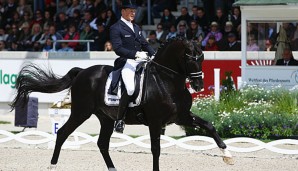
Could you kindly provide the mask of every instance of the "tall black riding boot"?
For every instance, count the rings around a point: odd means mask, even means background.
[[[130,96],[128,96],[127,92],[124,92],[121,97],[119,104],[119,106],[117,116],[117,122],[116,120],[115,125],[114,127],[115,131],[119,133],[123,133],[124,127],[125,127],[125,123],[124,120],[125,116],[129,103]]]

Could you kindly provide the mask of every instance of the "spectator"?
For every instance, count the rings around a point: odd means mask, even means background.
[[[51,16],[55,16],[55,15],[57,12],[57,4],[58,6],[57,2],[56,4],[57,0],[45,0],[45,8],[46,6],[45,11],[49,11],[50,15]],[[54,20],[54,18],[51,19]]]
[[[71,24],[70,24],[68,28],[68,32],[65,34],[64,39],[65,40],[78,40],[80,39],[80,35],[77,31],[75,25]],[[69,41],[68,46],[74,50],[76,50],[79,44],[79,42],[70,42]]]
[[[196,20],[197,22],[198,18],[197,14],[198,10],[198,6],[194,5],[192,8],[192,11],[191,20]]]
[[[11,48],[7,49],[10,51],[21,51],[24,49],[22,49],[20,45],[19,47],[19,43],[15,41],[14,40],[11,44]]]
[[[66,14],[67,8],[68,10],[67,4],[65,0],[59,0],[57,11],[55,17],[58,18],[59,14],[62,13]]]
[[[82,21],[81,19],[81,15],[79,10],[77,9],[76,9],[73,14],[73,17],[69,17],[69,23],[71,23],[76,26],[76,29],[79,30],[80,25]]]
[[[16,24],[12,24],[10,33],[9,33],[7,38],[6,40],[7,44],[7,48],[10,49],[12,48],[12,42],[17,42],[19,39],[19,35],[20,35],[18,27]]]
[[[163,16],[161,18],[161,22],[159,22],[163,24],[163,27],[165,31],[169,31],[172,24],[173,26],[175,23],[176,18],[175,17],[168,8],[165,8],[163,12]]]
[[[277,32],[276,23],[268,23],[267,25],[266,23],[265,34],[264,32],[265,36],[265,40],[266,39],[268,40],[269,38],[272,42],[272,44],[276,44],[275,43],[277,36]]]
[[[216,21],[219,25],[219,29],[222,33],[224,31],[226,24],[226,23],[228,20],[226,15],[224,14],[222,9],[220,8],[216,10],[216,13],[214,21]]]
[[[157,26],[157,30],[155,31],[156,33],[156,37],[157,41],[164,43],[166,41],[166,37],[168,33],[168,32],[163,30],[163,26],[160,22]]]
[[[104,52],[105,51],[113,51],[112,43],[109,41],[107,41],[104,46],[105,46]]]
[[[287,48],[285,48],[282,55],[282,59],[277,60],[276,65],[294,66],[298,66],[298,61],[294,59],[293,55],[291,51],[291,49]]]
[[[217,22],[212,22],[210,26],[211,28],[210,32],[207,34],[205,38],[202,42],[202,46],[206,46],[208,40],[211,35],[215,36],[215,38],[216,42],[220,41],[222,38],[222,33],[219,31]]]
[[[68,26],[69,22],[65,13],[62,12],[60,13],[58,18],[59,18],[56,22],[56,31],[63,36],[64,36],[67,31]]]
[[[43,32],[39,40],[39,44],[40,42],[41,46],[44,46],[46,42],[47,39],[51,37],[50,36],[49,30],[50,26],[45,25],[43,29]]]
[[[269,39],[268,38],[265,42],[265,51],[276,51],[276,49],[272,43],[273,42]]]
[[[105,27],[105,25],[107,18],[107,14],[105,10],[100,12],[99,12],[97,17],[93,19],[93,20],[90,24],[93,29],[96,30],[97,30],[97,23],[102,23]]]
[[[186,7],[182,7],[181,10],[181,15],[177,18],[175,24],[176,22],[176,27],[179,23],[179,22],[183,20],[186,21],[187,25],[189,25],[191,20],[191,16],[189,15],[188,10]]]
[[[252,35],[251,34],[248,38],[247,51],[259,51],[259,47],[256,43],[256,40],[254,36]]]
[[[240,8],[238,7],[234,7],[232,10],[232,15],[231,20],[233,24],[235,30],[236,29],[237,29],[240,24],[241,26],[241,15]]]
[[[172,25],[170,28],[170,32],[168,34],[166,38],[166,40],[172,39],[176,37],[177,37],[177,31],[175,25]]]
[[[49,31],[50,37],[53,41],[60,40],[64,39],[63,38],[62,35],[58,32],[56,32],[56,29],[54,25],[52,25],[49,27]],[[57,50],[60,46],[60,44],[58,43],[56,43],[56,47],[55,47]]]
[[[197,14],[198,18],[197,21],[199,26],[201,26],[205,34],[207,34],[208,30],[209,21],[208,20],[206,16],[204,8],[198,8]]]
[[[88,24],[86,24],[84,29],[80,34],[80,40],[93,40],[93,39],[95,35],[94,31],[92,30],[90,25]],[[88,50],[87,49],[87,43],[82,42],[80,43],[79,44],[79,50],[84,51]]]
[[[105,3],[104,4],[104,0],[95,0],[94,5],[95,10],[95,14],[93,15],[98,16],[98,13],[107,9],[107,7]],[[117,5],[121,5],[121,1],[119,0],[117,0]]]
[[[221,49],[224,51],[240,51],[241,49],[241,45],[238,41],[237,43],[237,39],[235,33],[229,33],[228,36],[228,42],[225,43]]]
[[[13,17],[13,15],[17,8],[17,3],[16,5],[15,0],[7,0],[7,2],[4,6],[3,20],[4,18],[6,23],[12,22],[11,21]]]
[[[75,50],[73,48],[69,47],[67,42],[61,42],[61,48],[57,51],[60,52],[72,52]]]
[[[32,22],[31,18],[29,13],[25,11],[23,15],[19,24],[21,25],[26,22],[31,24]]]
[[[9,35],[5,33],[5,29],[1,28],[0,29],[0,41],[6,41],[8,36]]]
[[[7,49],[5,47],[5,41],[1,40],[0,41],[0,51],[7,51]]]
[[[95,27],[93,28],[92,24],[91,23],[93,19],[93,16],[90,11],[85,11],[83,19],[82,19],[79,27],[79,31],[82,31],[85,27],[85,25],[89,24],[92,26],[90,27],[94,29],[98,29]],[[95,21],[96,23],[96,20]]]
[[[160,43],[158,42],[157,35],[155,31],[151,31],[149,34],[148,39],[149,45],[155,50],[153,51],[157,51],[160,46]]]
[[[187,22],[183,20],[182,20],[178,23],[177,30],[177,35],[175,36],[179,37],[183,37],[186,38],[186,30],[188,29]]]
[[[207,51],[218,51],[219,49],[216,43],[215,37],[216,36],[213,35],[209,36],[209,38],[204,50]]]
[[[30,25],[31,26],[37,23],[38,24],[43,25],[44,24],[44,20],[42,15],[42,11],[40,10],[36,10],[35,12],[35,16]]]
[[[198,25],[196,20],[193,20],[192,22],[191,20],[190,27],[191,28],[187,29],[186,34],[188,40],[197,40],[199,36],[200,36],[204,37],[204,33],[201,27],[199,26]]]
[[[42,29],[40,25],[38,24],[34,24],[32,27],[30,40],[29,40],[31,43],[32,44],[35,42],[39,41],[42,35]]]
[[[98,24],[97,22],[97,32],[95,34],[94,38],[94,42],[92,46],[91,45],[91,50],[96,51],[104,51],[104,45],[107,40],[107,38],[108,36],[103,23],[99,22]]]
[[[42,51],[45,52],[53,52],[54,51],[53,48],[53,43],[51,38],[47,38],[49,39],[46,39],[45,44]]]
[[[11,26],[13,24],[18,24],[16,25],[21,26],[20,23],[21,19],[19,13],[15,11],[14,13],[13,11],[13,16],[11,20],[9,21],[11,22],[6,23]]]
[[[81,12],[81,9],[80,0],[72,0],[71,6],[68,8],[65,14],[69,17],[73,17],[73,14],[76,9],[80,10]]]
[[[94,2],[93,4],[92,0],[85,0],[85,2],[82,7],[82,10],[80,10],[84,12],[85,11],[90,11],[93,15],[95,11]]]
[[[117,18],[115,14],[112,9],[109,8],[106,13],[107,13],[106,20],[106,30],[108,30],[109,32],[110,27],[117,22]],[[109,33],[108,34],[109,36]]]
[[[20,35],[19,38],[18,45],[20,48],[25,49],[29,48],[31,45],[30,36],[31,38],[31,30],[28,23],[23,23],[21,27]]]
[[[33,42],[33,44],[32,48],[28,49],[29,51],[38,52],[42,51],[41,46],[41,45],[38,41],[34,41],[36,42]]]
[[[19,0],[19,4],[16,10],[20,15],[21,17],[24,16],[24,15],[26,11],[29,15],[29,17],[32,17],[33,14],[31,6],[26,3],[26,0]]]
[[[53,20],[53,17],[49,10],[45,10],[44,15],[44,22],[43,27],[47,25],[47,26],[55,24]]]

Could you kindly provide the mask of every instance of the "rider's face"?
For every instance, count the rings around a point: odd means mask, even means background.
[[[135,16],[136,9],[128,8],[124,8],[126,9],[122,9],[122,17],[128,21],[133,21]]]

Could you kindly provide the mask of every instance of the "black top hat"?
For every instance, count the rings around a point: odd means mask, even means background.
[[[137,0],[123,0],[122,3],[122,8],[129,8],[136,9],[137,8],[136,1]]]

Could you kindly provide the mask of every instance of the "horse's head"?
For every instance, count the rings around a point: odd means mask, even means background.
[[[204,59],[204,55],[202,51],[197,42],[193,41],[186,41],[186,50],[184,58],[186,65],[186,73],[189,79],[191,87],[196,91],[200,91],[204,88],[203,77],[202,67],[202,63]]]

